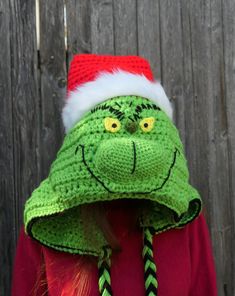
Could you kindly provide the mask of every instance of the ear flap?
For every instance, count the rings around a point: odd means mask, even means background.
[[[66,210],[62,207],[61,198],[57,198],[55,193],[50,185],[49,177],[34,191],[32,196],[26,204],[24,220],[25,222],[26,232],[33,238],[45,245],[53,248],[57,250],[77,254],[84,254],[98,256],[102,253],[103,247],[107,244],[101,231],[94,221],[94,216],[92,213],[92,208],[85,206],[73,207],[70,209]],[[46,200],[52,201],[54,195],[54,201],[49,204],[46,204]],[[90,249],[89,246],[93,246]]]

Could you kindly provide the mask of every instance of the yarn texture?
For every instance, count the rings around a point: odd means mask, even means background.
[[[144,228],[151,227],[156,234],[172,228],[182,227],[193,220],[199,215],[202,206],[200,197],[196,189],[190,185],[187,164],[178,131],[166,113],[148,99],[135,96],[121,96],[107,100],[85,114],[81,120],[73,127],[65,137],[63,144],[57,155],[56,159],[52,164],[49,175],[32,194],[26,203],[24,214],[25,227],[28,234],[43,244],[58,250],[76,254],[85,254],[103,257],[105,248],[109,246],[95,220],[92,214],[84,216],[89,204],[120,199],[140,199],[146,201],[139,219],[140,226]]]

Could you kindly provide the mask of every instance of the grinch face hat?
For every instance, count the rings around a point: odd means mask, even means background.
[[[123,199],[135,199],[145,200],[147,205],[140,215],[139,222],[144,234],[143,258],[145,265],[145,275],[146,295],[157,295],[156,267],[153,260],[152,243],[152,235],[173,228],[182,227],[197,217],[201,209],[201,200],[199,194],[188,182],[189,176],[183,149],[178,132],[172,121],[172,111],[170,103],[160,83],[153,80],[153,76],[148,62],[141,57],[133,56],[102,56],[88,55],[75,55],[71,65],[68,78],[68,88],[67,97],[63,111],[63,120],[67,134],[54,162],[51,167],[49,175],[32,194],[26,203],[24,217],[26,231],[29,235],[43,244],[57,250],[78,254],[94,255],[98,257],[100,273],[99,287],[101,295],[111,295],[111,282],[109,273],[111,249],[96,222],[92,214],[84,215],[84,209],[89,209],[88,205],[96,202]]]

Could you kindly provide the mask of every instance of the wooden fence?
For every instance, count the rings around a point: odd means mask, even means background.
[[[0,189],[0,295],[10,295],[11,271],[19,229],[22,224],[22,216],[24,203],[32,191],[48,173],[49,167],[63,139],[63,128],[60,114],[66,87],[67,69],[73,53],[89,52],[121,55],[138,54],[148,58],[153,67],[156,78],[161,80],[174,105],[176,123],[180,130],[189,164],[192,184],[196,186],[202,195],[207,211],[207,218],[210,228],[217,271],[219,296],[231,296],[235,294],[235,127],[235,0],[229,0],[82,0],[40,0],[40,49],[37,48],[36,31],[35,2],[31,0],[0,0]],[[66,23],[64,17],[64,4],[66,8]],[[67,47],[64,40],[65,32],[67,37]]]

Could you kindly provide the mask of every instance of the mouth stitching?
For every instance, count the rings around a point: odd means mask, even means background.
[[[133,158],[134,156],[133,163],[133,170],[132,168],[131,174],[133,174],[135,170],[136,166],[136,146],[134,142],[135,141],[132,141],[133,147]]]
[[[175,164],[176,160],[177,153],[180,154],[179,150],[175,147],[174,156],[173,161],[168,171],[168,175],[167,176],[161,185],[161,186],[151,191],[151,192],[156,191],[162,189],[162,188],[168,180],[171,174],[171,172]]]
[[[180,151],[175,147],[174,155],[173,160],[170,167],[168,171],[168,173],[162,184],[158,187],[150,191],[144,192],[132,192],[135,194],[149,194],[155,191],[162,189],[170,177],[173,168],[174,168],[176,160],[177,154],[180,154]],[[82,149],[82,158],[83,162],[87,169],[90,174],[106,189],[109,193],[114,193],[125,194],[132,193],[130,192],[114,192],[112,191],[95,175],[86,162],[85,157],[85,145],[79,144],[79,145]],[[134,143],[133,141],[132,143]]]
[[[84,165],[88,168],[87,169],[92,176],[110,193],[115,193],[111,191],[110,191],[101,180],[97,179],[99,178],[97,177],[96,176],[92,171],[86,162],[85,157],[85,146],[80,144],[79,146],[82,148],[82,157]]]

